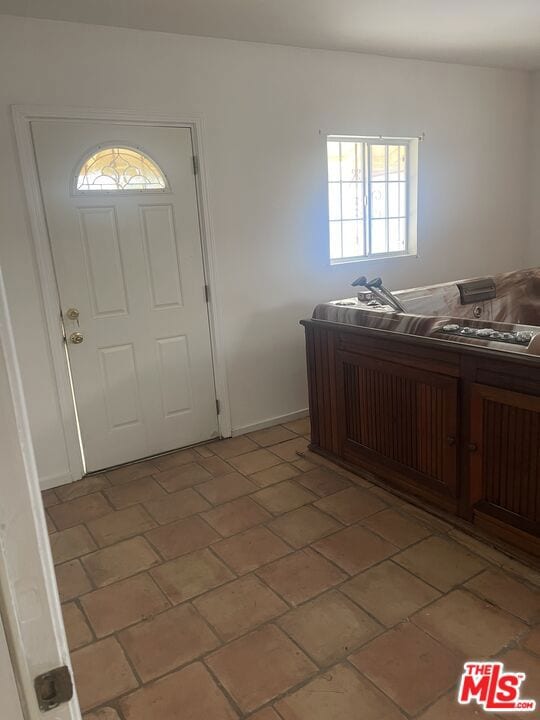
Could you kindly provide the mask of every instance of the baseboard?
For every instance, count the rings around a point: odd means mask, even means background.
[[[306,417],[310,414],[308,409],[304,409],[299,411],[276,417],[241,427],[232,429],[232,436],[237,436],[264,429],[275,425],[282,424]]]
[[[59,486],[68,484],[74,481],[74,478],[69,473],[59,474],[61,475],[49,476],[39,478],[39,484],[41,491],[47,490]]]

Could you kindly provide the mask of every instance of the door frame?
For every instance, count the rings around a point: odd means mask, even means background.
[[[222,317],[217,278],[217,255],[212,222],[209,209],[210,204],[206,175],[206,165],[203,138],[205,131],[204,117],[198,113],[180,118],[137,110],[100,109],[31,105],[11,105],[12,115],[37,267],[39,288],[43,304],[50,356],[54,372],[71,480],[78,480],[85,474],[74,399],[63,339],[60,312],[60,299],[39,179],[31,128],[31,122],[41,120],[74,121],[86,122],[91,121],[144,126],[190,128],[194,154],[198,165],[195,177],[202,254],[205,279],[210,288],[208,304],[209,326],[216,396],[219,401],[218,427],[221,437],[231,437],[231,421]]]
[[[38,706],[34,683],[35,677],[58,667],[66,666],[71,670],[71,659],[66,636],[39,483],[20,372],[2,275],[0,267],[0,399],[2,406],[0,417],[0,453],[7,471],[3,474],[3,502],[0,511],[1,534],[0,553],[0,658],[4,664],[9,660],[7,666],[0,665],[0,675],[5,669],[6,675],[0,685],[9,695],[6,700],[8,706],[17,706],[17,693],[22,716],[27,720],[41,720],[44,716]],[[55,720],[82,720],[75,686],[72,699],[52,711]]]

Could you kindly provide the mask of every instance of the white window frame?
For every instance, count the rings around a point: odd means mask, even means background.
[[[422,137],[398,137],[363,135],[343,135],[327,134],[325,144],[327,175],[327,193],[329,206],[329,196],[330,180],[328,176],[328,142],[347,142],[362,143],[364,147],[363,168],[364,208],[363,228],[364,232],[364,255],[337,258],[332,258],[330,254],[330,222],[343,222],[343,219],[331,221],[328,213],[328,251],[331,265],[370,261],[382,259],[412,256],[417,257],[417,212],[418,190],[418,155],[419,143]],[[371,238],[371,177],[368,169],[369,163],[367,148],[372,145],[405,145],[407,149],[406,170],[406,242],[404,250],[378,253],[372,253],[370,248]]]

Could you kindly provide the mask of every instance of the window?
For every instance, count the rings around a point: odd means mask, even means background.
[[[158,167],[148,156],[138,149],[126,147],[108,147],[92,153],[81,165],[76,175],[76,191],[125,191],[164,190],[169,187],[164,175]]]
[[[416,172],[418,139],[404,139],[327,136],[330,258],[332,263],[348,262],[368,258],[412,254],[416,253]]]

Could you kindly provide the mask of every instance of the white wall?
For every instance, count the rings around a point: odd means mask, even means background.
[[[528,254],[528,265],[533,266],[540,265],[540,70],[532,76],[532,119],[531,148],[532,150],[530,159],[531,189],[530,203],[531,213],[530,244]]]
[[[0,258],[5,271],[41,476],[46,479],[66,474],[66,458],[49,358],[9,110],[11,103],[23,103],[151,110],[179,116],[202,112],[206,125],[205,141],[211,214],[218,253],[219,295],[224,319],[233,425],[236,429],[307,407],[302,329],[297,324],[318,301],[348,295],[350,281],[359,274],[381,275],[393,289],[522,267],[528,258],[527,147],[529,136],[531,79],[526,73],[209,39],[7,17],[0,19],[0,217]],[[330,267],[327,254],[325,151],[319,132],[427,133],[420,150],[419,257]]]

